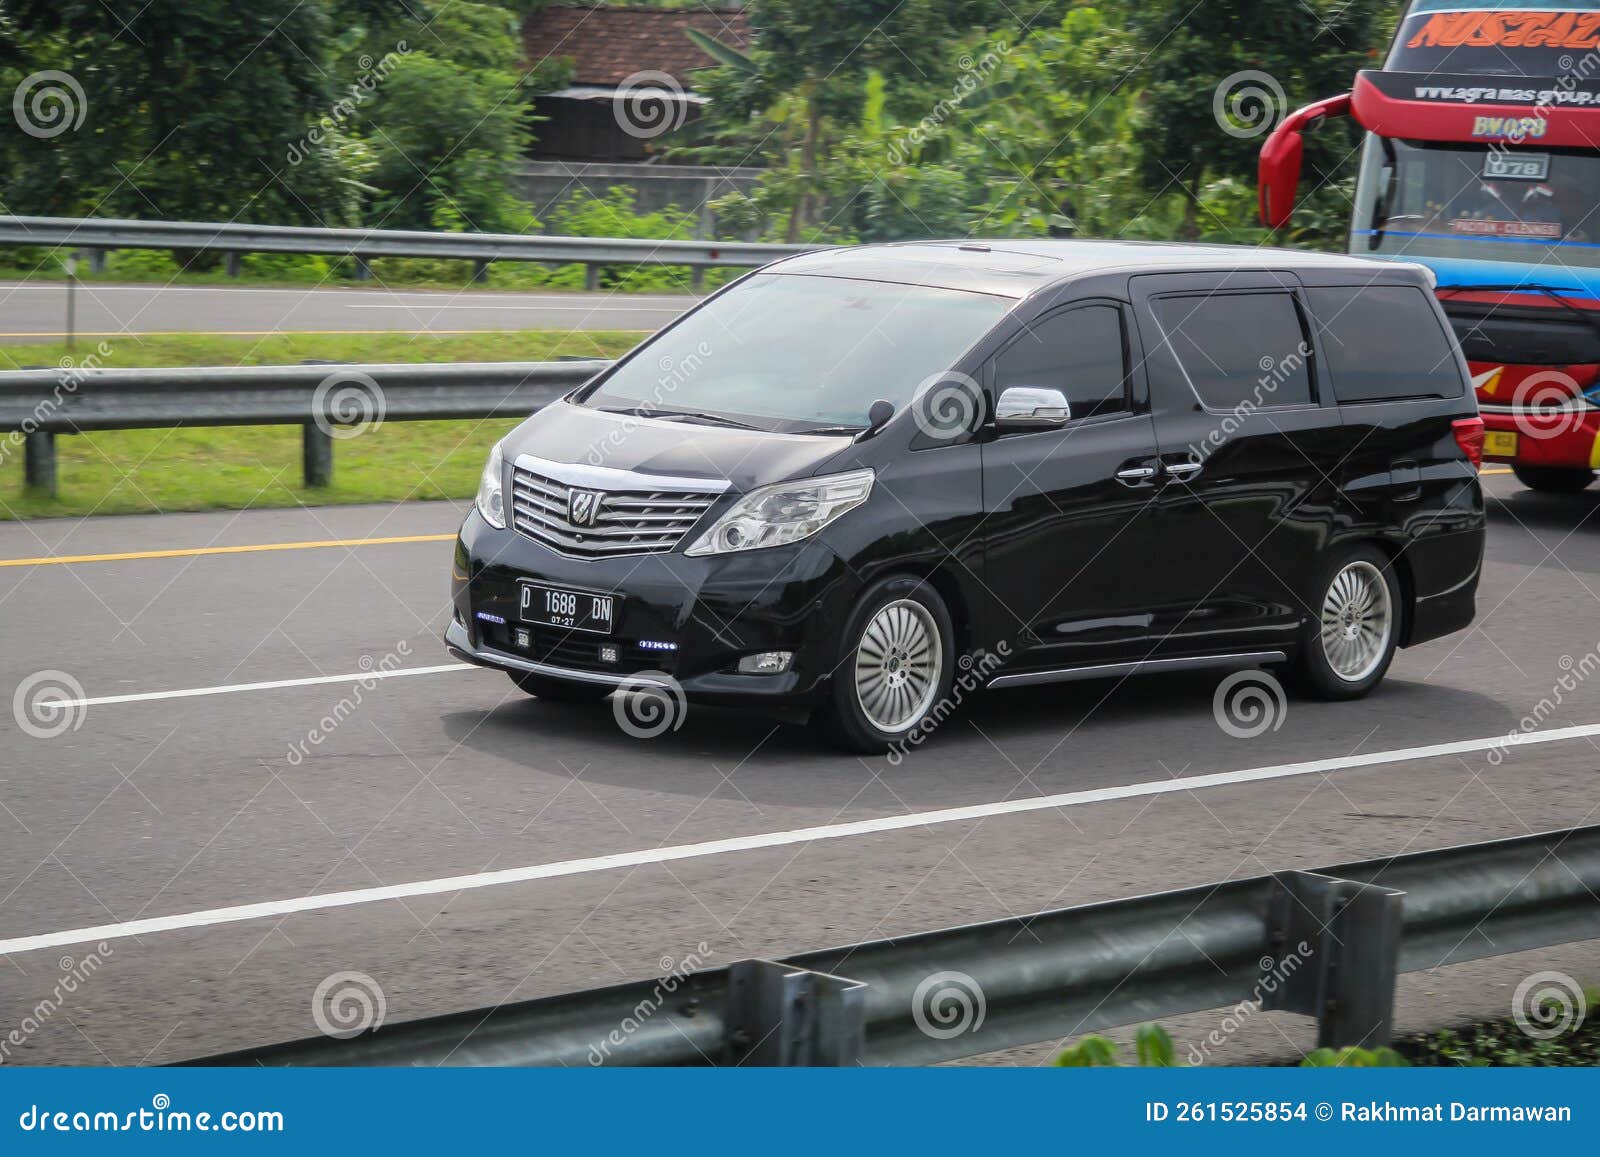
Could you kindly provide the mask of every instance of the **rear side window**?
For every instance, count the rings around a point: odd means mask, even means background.
[[[1428,298],[1420,289],[1406,286],[1369,286],[1344,288],[1318,288],[1306,290],[1336,400],[1342,403],[1433,397],[1460,397],[1465,390],[1452,339],[1445,333]]]
[[[999,356],[996,363],[996,394],[1011,386],[1032,386],[1059,389],[1068,398],[1074,419],[1127,411],[1126,367],[1121,311],[1110,305],[1091,305],[1072,308],[1049,316],[1028,326]]]
[[[1227,410],[1304,405],[1313,402],[1306,337],[1294,297],[1286,292],[1267,292],[1161,297],[1152,302],[1152,310],[1180,365],[1203,403],[1212,410]]]

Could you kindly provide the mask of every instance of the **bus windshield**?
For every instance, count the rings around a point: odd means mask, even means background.
[[[1360,175],[1352,234],[1352,251],[1422,260],[1438,258],[1504,262],[1544,266],[1554,271],[1564,267],[1600,268],[1600,155],[1591,150],[1500,148],[1484,145],[1401,141],[1368,136]]]

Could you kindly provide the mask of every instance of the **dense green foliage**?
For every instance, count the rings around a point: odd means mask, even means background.
[[[563,78],[561,63],[524,72],[517,5],[406,0],[154,0],[136,6],[93,0],[10,0],[0,7],[0,87],[22,99],[14,126],[0,136],[0,201],[8,212],[455,230],[518,230],[537,224],[513,192],[513,176],[531,135],[530,98]]]
[[[819,80],[804,47],[860,33],[875,15],[873,4],[845,5],[825,36],[791,16],[798,4],[752,0],[752,21],[764,37],[743,68],[724,64],[700,82],[713,97],[710,115],[684,132],[676,153],[683,158],[766,165],[770,171],[753,196],[723,198],[718,216],[729,235],[854,240],[923,236],[1061,234],[1147,238],[1199,237],[1248,242],[1262,240],[1254,208],[1255,159],[1270,121],[1303,103],[1342,91],[1389,35],[1376,0],[1207,0],[1203,3],[1135,0],[1061,0],[1038,11],[1024,28],[1007,11],[989,12],[983,4],[927,4],[900,32],[867,31],[862,48]],[[1357,135],[1352,125],[1333,123],[1309,141],[1300,232],[1287,240],[1335,245],[1344,230]],[[868,52],[880,40],[905,55]],[[951,36],[961,18],[978,25]]]
[[[1050,0],[1026,10],[995,0],[748,0],[755,40],[747,55],[711,46],[720,64],[696,74],[707,112],[650,147],[665,159],[765,167],[754,194],[724,197],[715,207],[721,236],[858,241],[958,235],[1063,235],[1264,241],[1255,217],[1255,160],[1268,123],[1293,107],[1343,90],[1387,39],[1396,8],[1370,0]],[[531,99],[570,78],[562,57],[527,67],[517,21],[541,0],[471,3],[454,0],[156,0],[132,6],[92,0],[0,0],[0,91],[12,91],[45,128],[0,133],[0,209],[6,211],[485,231],[552,230],[632,236],[684,236],[695,222],[678,214],[632,214],[627,191],[575,205],[541,226],[515,194],[514,172],[538,130]],[[1357,134],[1350,122],[1333,122],[1309,139],[1302,205],[1288,242],[1337,246],[1345,229]],[[502,284],[570,284],[574,270],[495,270]],[[606,279],[620,288],[661,288],[679,273],[627,276],[620,269]],[[299,264],[296,275],[342,276],[339,263]],[[438,272],[396,263],[393,276]]]

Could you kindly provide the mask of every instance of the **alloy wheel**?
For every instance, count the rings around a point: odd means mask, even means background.
[[[888,603],[877,611],[867,623],[855,650],[855,687],[858,702],[868,721],[881,732],[894,733],[909,730],[931,707],[942,676],[943,648],[936,621],[926,608],[918,601],[902,599]]]

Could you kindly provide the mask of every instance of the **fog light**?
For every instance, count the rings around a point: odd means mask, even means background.
[[[754,654],[743,657],[738,664],[737,671],[742,674],[763,675],[773,675],[787,672],[792,664],[793,653],[773,651]]]
[[[525,628],[514,628],[514,635],[515,644],[518,648],[526,650],[531,648],[531,632]]]

